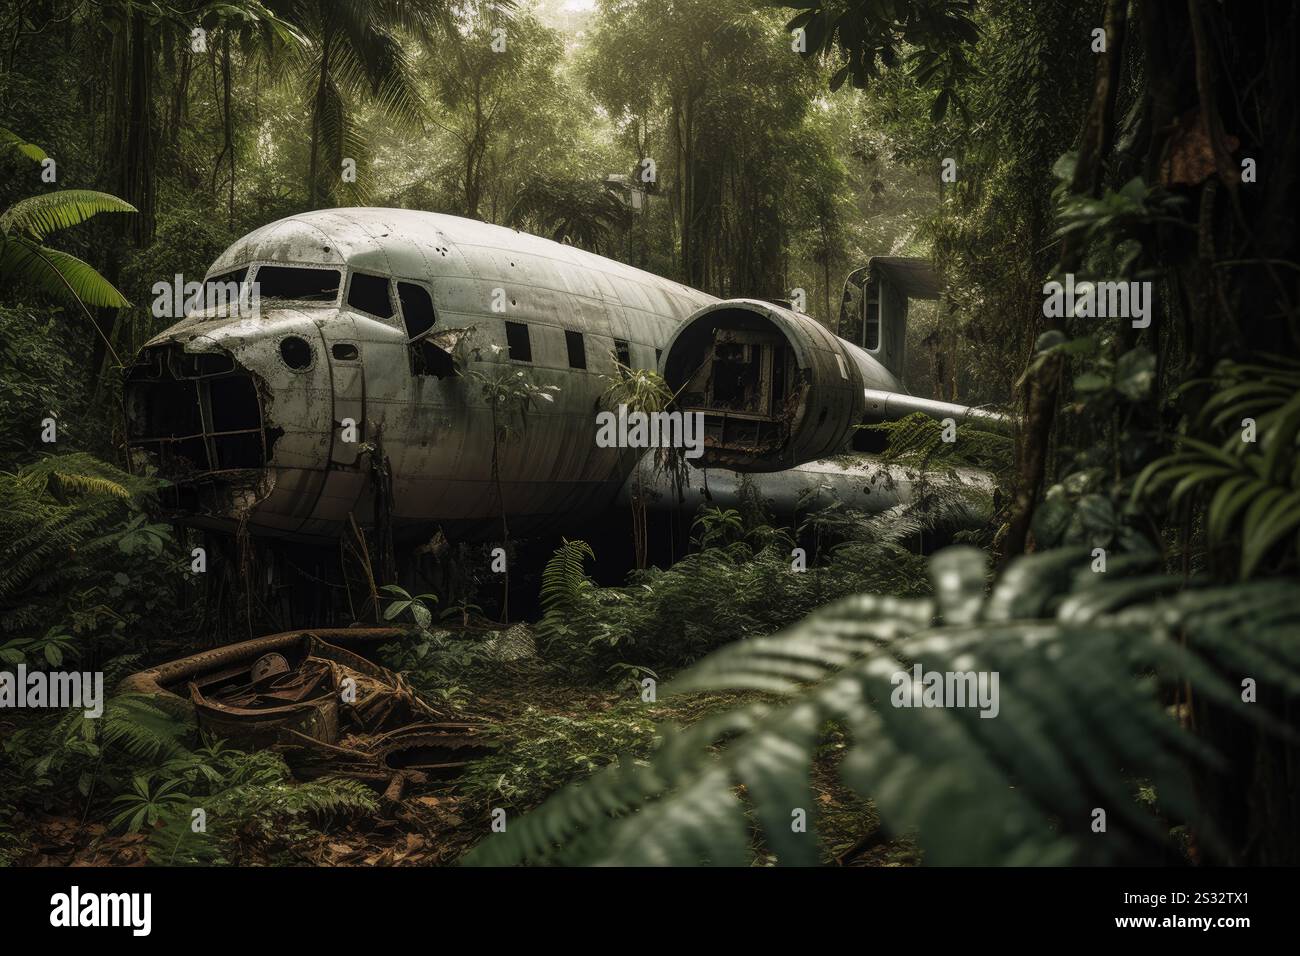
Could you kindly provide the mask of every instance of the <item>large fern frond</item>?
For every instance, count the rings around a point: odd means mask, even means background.
[[[0,215],[0,232],[11,237],[24,235],[38,242],[43,241],[50,233],[77,225],[101,213],[134,213],[139,212],[133,205],[108,193],[81,189],[73,189],[45,193],[19,200]]]
[[[974,549],[951,548],[932,559],[933,600],[859,596],[840,601],[775,637],[736,642],[711,655],[672,684],[669,693],[753,689],[789,698],[779,708],[743,707],[682,731],[669,728],[651,760],[608,768],[483,841],[469,857],[469,863],[566,862],[738,862],[738,834],[756,828],[781,863],[809,863],[817,858],[810,770],[826,722],[845,727],[852,743],[841,768],[845,783],[875,802],[891,833],[915,832],[929,862],[944,864],[1124,863],[1159,858],[1172,823],[1192,823],[1207,854],[1227,853],[1193,795],[1192,771],[1219,766],[1219,757],[1162,708],[1161,688],[1190,686],[1195,693],[1267,730],[1294,739],[1293,732],[1241,698],[1238,683],[1247,676],[1287,694],[1300,693],[1300,607],[1293,582],[1262,581],[1229,587],[1182,588],[1177,578],[1093,573],[1086,548],[1020,557],[985,597],[985,557]],[[924,672],[997,675],[996,717],[986,708],[900,706],[900,688],[911,688],[917,665]],[[1155,789],[1158,814],[1135,799],[1139,785]],[[810,821],[806,833],[790,826],[798,810]],[[1095,832],[1098,810],[1105,812],[1105,833]]]
[[[1174,452],[1151,463],[1137,476],[1132,499],[1160,499],[1174,507],[1200,493],[1206,496],[1206,536],[1211,547],[1240,546],[1239,575],[1248,579],[1279,542],[1300,532],[1300,366],[1277,357],[1273,364],[1222,362],[1213,379],[1188,383],[1183,390],[1208,385],[1215,386],[1197,418],[1200,432],[1210,435],[1228,434],[1218,444],[1192,434],[1182,435]]]
[[[173,756],[184,751],[194,727],[174,714],[158,706],[155,700],[147,696],[123,694],[111,698],[106,702],[100,729],[101,739],[106,746],[119,748],[137,759],[151,761]]]
[[[5,128],[0,128],[0,147],[12,149],[34,162],[41,163],[48,157],[41,147],[26,141],[15,133]]]
[[[0,275],[10,282],[23,281],[56,298],[79,300],[87,305],[120,308],[130,306],[129,301],[105,278],[89,264],[73,255],[44,246],[24,236],[0,236]]]
[[[570,609],[582,590],[590,586],[585,574],[584,561],[596,559],[590,545],[583,541],[562,539],[561,545],[547,562],[543,571],[540,596],[544,617],[564,616]]]

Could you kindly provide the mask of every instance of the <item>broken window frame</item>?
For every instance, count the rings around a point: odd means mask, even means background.
[[[445,332],[451,333],[458,330],[439,329],[439,315],[429,283],[416,279],[394,276],[391,285],[397,308],[395,315],[406,338],[409,368],[413,378],[441,378],[459,376],[459,368],[452,354],[429,339]],[[410,335],[407,320],[407,305],[403,300],[400,287],[404,284],[422,292],[427,299],[432,318],[428,328],[414,336]]]
[[[252,265],[244,265],[209,277],[205,277],[203,285],[203,300],[199,308],[204,309],[208,308],[208,304],[215,299],[215,294],[211,291],[211,287],[231,283],[236,283],[236,293],[233,305],[237,308],[243,303],[244,294]],[[231,303],[228,301],[224,303],[224,309],[229,310]]]
[[[416,280],[397,277],[393,277],[392,290],[396,299],[397,309],[396,315],[399,319],[402,331],[407,335],[408,345],[423,339],[435,331],[438,323],[438,312],[434,302],[432,292],[427,284]],[[401,286],[406,285],[418,290],[424,294],[428,302],[431,318],[429,325],[423,331],[412,335],[407,315],[407,305],[403,300]]]
[[[398,313],[398,304],[393,276],[383,274],[349,269],[347,279],[347,287],[344,294],[343,303],[349,308],[384,322],[390,322]],[[375,312],[352,301],[353,288],[358,277],[367,280],[382,280],[385,284],[389,310],[387,315]]]

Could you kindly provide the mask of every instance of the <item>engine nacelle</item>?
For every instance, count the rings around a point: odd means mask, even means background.
[[[695,312],[680,325],[664,350],[660,368],[682,411],[704,414],[704,454],[692,464],[752,472],[778,471],[845,451],[853,428],[862,422],[866,406],[865,389],[897,390],[900,386],[895,377],[863,350],[838,337],[806,315],[760,300],[736,299],[714,303]]]

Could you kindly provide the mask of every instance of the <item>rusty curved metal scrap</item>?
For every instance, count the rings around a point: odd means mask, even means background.
[[[456,715],[434,707],[419,697],[402,675],[382,667],[332,641],[373,647],[400,637],[404,632],[396,628],[348,628],[290,631],[205,651],[128,676],[119,687],[119,692],[149,695],[172,712],[194,717],[199,727],[234,745],[248,749],[271,748],[282,754],[296,775],[305,779],[327,775],[348,776],[386,787],[388,797],[398,798],[406,784],[454,776],[468,761],[492,748],[479,722],[456,719]],[[252,674],[255,663],[269,655],[283,655],[289,668],[254,680]]]

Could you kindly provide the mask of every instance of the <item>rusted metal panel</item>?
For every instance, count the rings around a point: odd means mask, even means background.
[[[461,719],[422,700],[400,676],[339,645],[365,647],[402,638],[402,630],[347,628],[287,632],[206,651],[129,676],[119,687],[119,692],[145,695],[170,712],[197,720],[198,726],[235,746],[254,749],[273,748],[282,754],[297,776],[308,779],[326,774],[349,776],[368,781],[399,795],[405,783],[452,776],[471,759],[492,748],[480,722]]]

